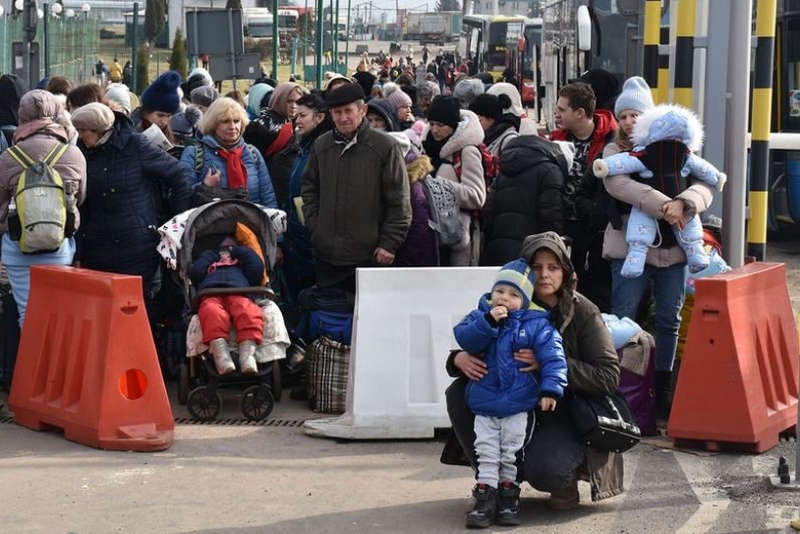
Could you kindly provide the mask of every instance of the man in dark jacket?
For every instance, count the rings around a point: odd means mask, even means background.
[[[302,195],[305,224],[309,231],[317,266],[317,284],[322,287],[334,287],[355,291],[355,268],[361,267],[392,264],[397,250],[404,240],[411,220],[408,180],[403,158],[398,143],[387,134],[372,129],[365,118],[366,113],[365,94],[360,84],[350,83],[337,88],[329,93],[326,98],[335,126],[334,131],[322,135],[315,143],[303,176]]]
[[[524,240],[527,236],[547,231],[564,232],[564,183],[571,167],[574,147],[567,142],[551,142],[536,136],[521,136],[508,142],[500,158],[500,174],[492,188],[483,211],[484,250],[481,259],[481,265],[502,265],[518,257]]]
[[[572,241],[572,259],[578,279],[578,289],[604,312],[609,313],[611,286],[610,263],[602,259],[602,232],[598,228],[605,228],[610,199],[601,184],[597,189],[598,180],[592,175],[584,176],[591,167],[594,160],[602,156],[603,149],[613,138],[618,127],[612,112],[596,108],[596,97],[591,87],[587,83],[577,82],[565,86],[560,90],[555,115],[556,130],[551,134],[551,140],[570,141],[576,148],[572,169],[565,182],[565,225],[564,232]]]

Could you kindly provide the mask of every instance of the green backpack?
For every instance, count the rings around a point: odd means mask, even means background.
[[[28,254],[56,251],[60,248],[65,238],[71,235],[73,223],[68,220],[74,218],[67,208],[67,196],[62,178],[54,166],[70,146],[59,142],[41,161],[36,162],[17,146],[10,147],[7,152],[23,169],[9,205],[8,222],[10,236],[12,240],[18,241],[22,252]]]

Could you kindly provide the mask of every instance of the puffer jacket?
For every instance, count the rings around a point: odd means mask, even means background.
[[[41,160],[59,143],[69,143],[69,135],[63,126],[52,120],[59,112],[59,104],[55,96],[46,91],[32,91],[24,96],[18,111],[22,124],[16,129],[14,137],[15,145],[36,162]],[[77,205],[81,205],[86,197],[86,161],[79,148],[70,145],[54,166],[65,184],[69,184],[69,190],[74,193]],[[4,152],[0,157],[0,234],[7,232],[8,205],[21,175],[21,167],[9,154]],[[76,227],[80,226],[80,216],[78,212],[75,219]]]
[[[607,176],[603,181],[605,188],[612,197],[628,205],[635,206],[648,215],[660,220],[662,216],[661,209],[664,203],[672,199],[648,185],[637,181],[626,175]],[[687,217],[698,216],[710,206],[714,195],[714,189],[699,180],[693,180],[692,185],[674,198],[684,200]],[[615,229],[610,222],[606,227],[603,242],[603,258],[608,260],[625,259],[629,250],[626,235],[629,215],[622,214],[622,227]],[[686,262],[685,252],[676,244],[667,248],[648,248],[646,259],[646,263],[655,267],[667,267]],[[602,156],[606,157],[619,153],[619,147],[613,143],[608,145]]]
[[[227,162],[216,152],[223,149],[212,134],[206,134],[197,145],[186,147],[182,153],[180,162],[187,171],[190,182],[195,189],[201,185],[209,169],[213,166],[221,172],[221,188],[228,188],[227,173]],[[278,205],[268,170],[261,154],[250,146],[246,146],[241,137],[235,147],[243,147],[242,154],[242,159],[247,175],[246,186],[250,202],[277,209]],[[199,174],[195,173],[196,151],[202,147],[204,151],[203,162],[203,168]]]
[[[246,246],[233,246],[230,252],[231,257],[238,264],[227,266],[219,266],[210,273],[209,268],[221,259],[219,252],[212,250],[205,250],[192,265],[189,275],[198,290],[209,288],[236,288],[253,287],[261,285],[261,281],[264,273],[264,264],[255,252]]]
[[[453,182],[461,213],[462,229],[462,241],[451,248],[450,264],[458,266],[478,265],[479,231],[476,224],[472,224],[471,211],[483,209],[487,196],[481,152],[479,146],[483,141],[484,133],[476,114],[468,110],[460,110],[461,120],[450,138],[440,149],[439,158],[442,162],[435,175]],[[454,166],[453,157],[459,151],[461,155],[460,162],[461,166],[460,177]]]
[[[403,157],[398,143],[387,134],[374,130],[364,118],[353,139],[346,144],[334,137],[334,132],[324,133],[315,143],[303,175],[302,188],[303,209],[306,227],[309,231],[315,257],[334,265],[370,265],[377,246],[395,254],[405,238],[412,217],[409,196],[409,185]]]
[[[405,240],[395,255],[394,267],[421,267],[438,265],[438,253],[435,233],[429,224],[430,218],[429,206],[422,181],[433,169],[428,156],[422,155],[417,159],[409,164],[407,168],[410,184],[410,200],[412,212],[412,220]]]
[[[562,235],[564,224],[564,189],[565,177],[568,173],[566,158],[555,144],[536,136],[522,136],[510,141],[503,152],[500,161],[501,171],[489,195],[483,213],[483,252],[481,258],[481,265],[502,265],[518,257],[524,240],[527,236],[551,230]]]
[[[549,324],[549,313],[534,303],[526,310],[511,311],[502,325],[492,325],[487,318],[492,306],[489,293],[480,298],[478,307],[453,328],[455,337],[461,348],[472,354],[484,354],[484,360],[487,366],[487,373],[480,381],[470,381],[466,390],[466,400],[473,413],[484,416],[503,417],[532,410],[536,405],[541,394],[560,399],[567,384],[567,368],[560,334]],[[519,372],[526,365],[514,359],[514,352],[524,348],[533,349],[541,368],[537,373]]]
[[[136,274],[146,277],[151,276],[160,261],[156,249],[159,239],[157,229],[164,221],[159,219],[159,211],[165,211],[170,217],[189,208],[191,190],[185,167],[142,135],[133,132],[130,121],[123,114],[115,113],[115,122],[111,136],[104,144],[89,148],[78,142],[87,162],[87,198],[81,209],[82,223],[79,235],[79,257],[84,267],[126,274]],[[167,199],[167,210],[162,210],[162,199]]]

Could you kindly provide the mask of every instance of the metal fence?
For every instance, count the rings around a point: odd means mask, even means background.
[[[40,45],[40,67],[37,79],[45,78],[45,55],[48,54],[50,75],[59,75],[68,77],[76,83],[84,83],[93,78],[93,69],[100,46],[100,21],[79,17],[65,18],[52,17],[48,22],[47,34],[45,37],[44,21],[39,20],[36,40]],[[14,57],[12,53],[12,42],[22,42],[22,17],[9,15],[0,17],[0,73],[14,73]],[[125,49],[126,54],[130,55],[130,49]]]

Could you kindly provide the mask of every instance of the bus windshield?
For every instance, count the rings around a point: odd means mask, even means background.
[[[534,79],[533,70],[535,63],[535,58],[534,49],[541,46],[542,32],[541,25],[538,26],[526,25],[525,30],[525,52],[523,58],[523,62],[522,66],[523,76],[528,79]]]

